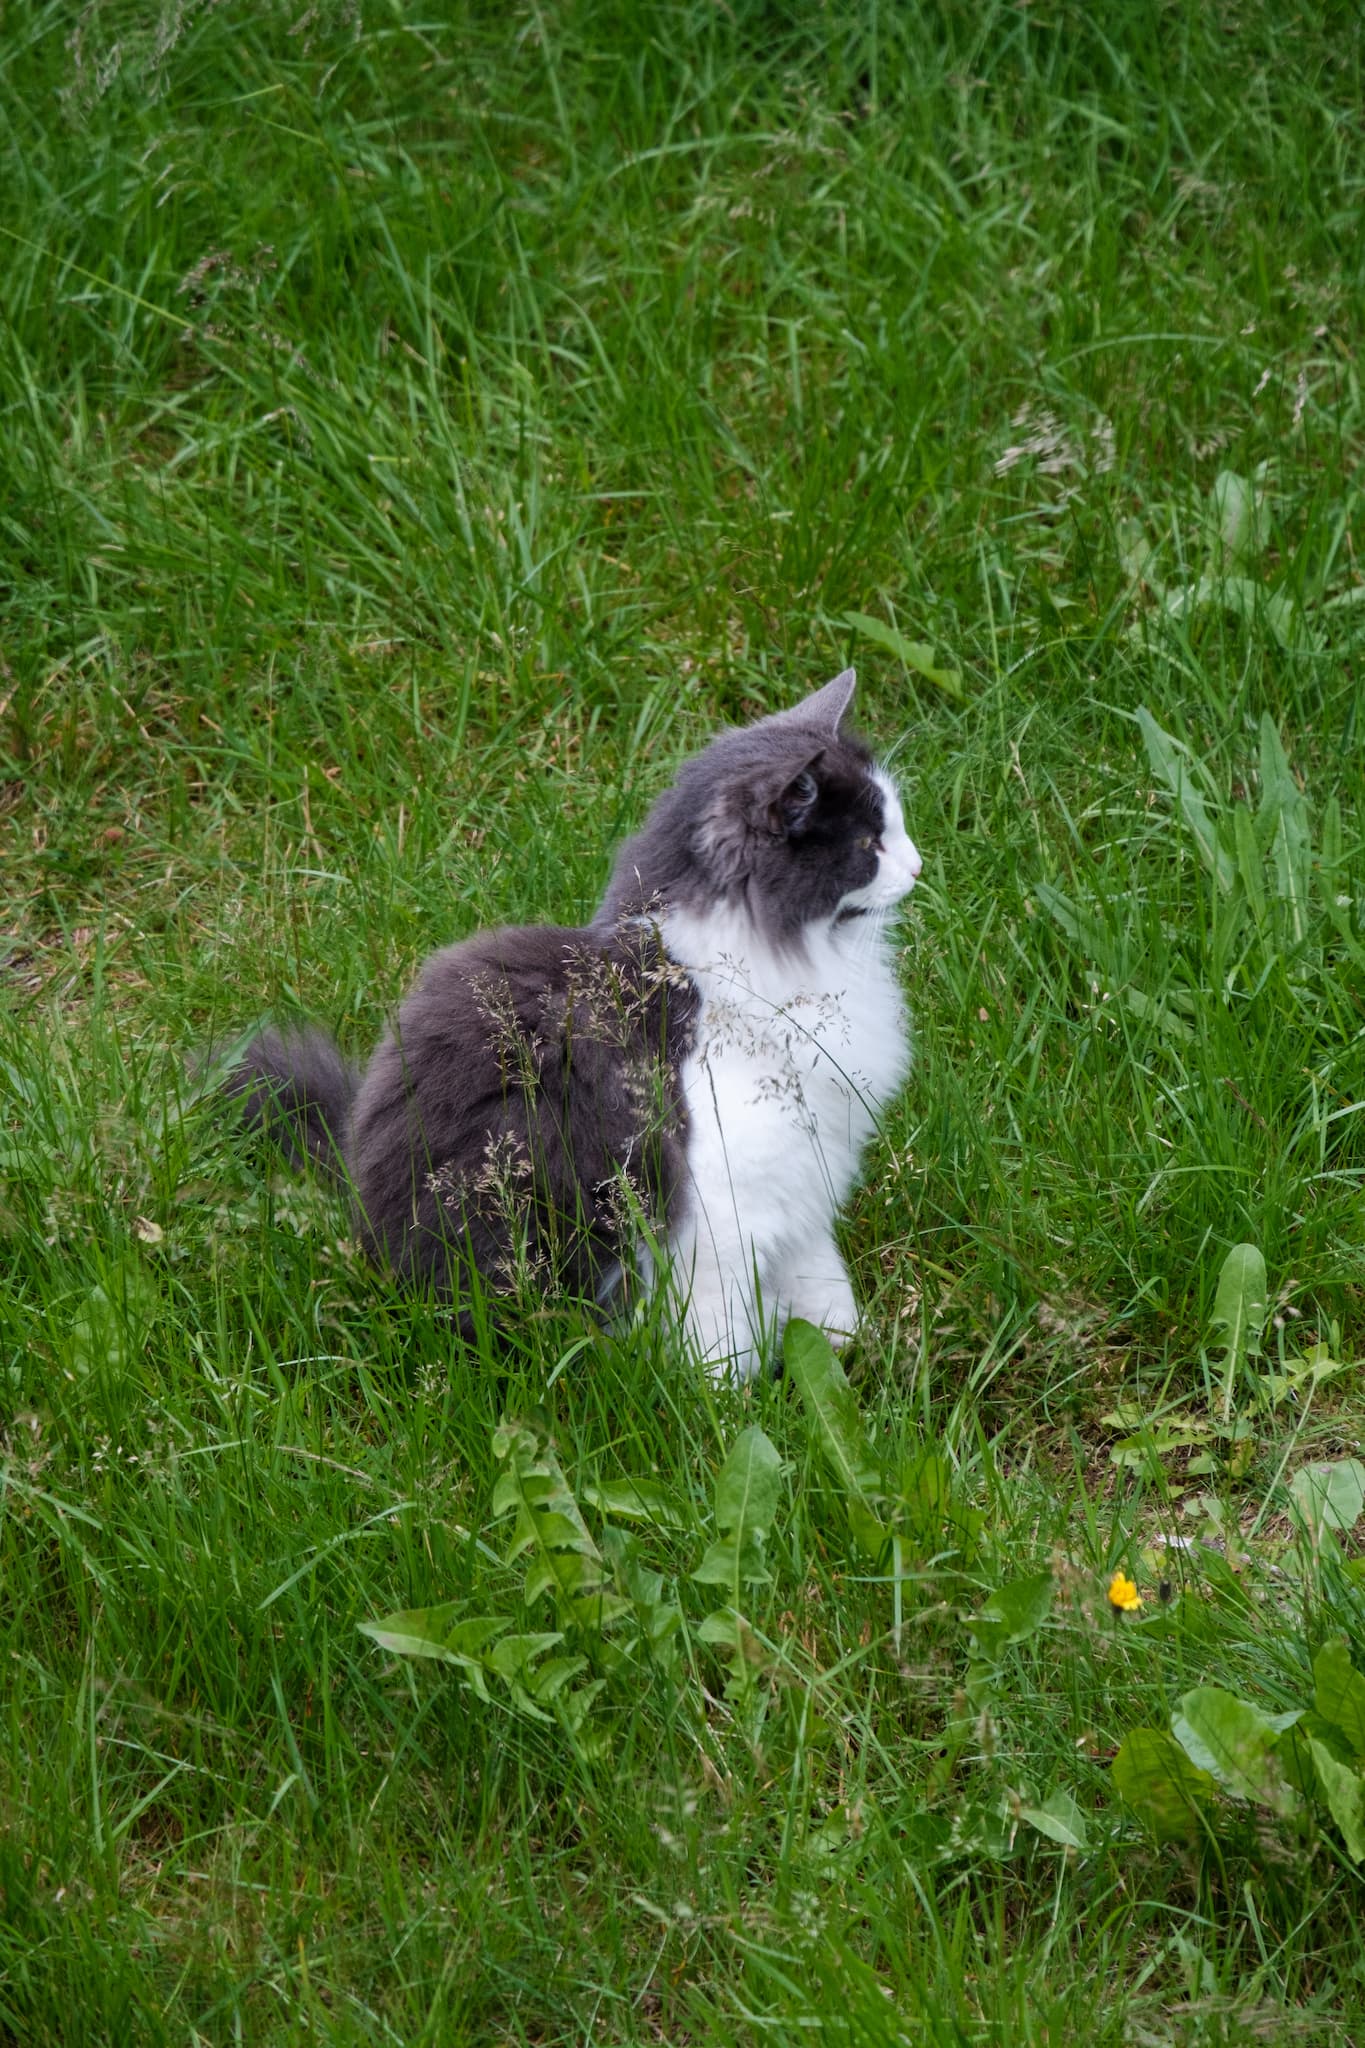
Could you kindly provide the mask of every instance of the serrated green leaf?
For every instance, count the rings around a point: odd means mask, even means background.
[[[660,1528],[674,1529],[686,1526],[689,1518],[673,1495],[658,1480],[628,1477],[610,1481],[585,1483],[580,1486],[581,1497],[605,1516],[649,1523]]]
[[[876,1495],[884,1489],[883,1471],[868,1442],[862,1411],[832,1345],[824,1333],[808,1322],[794,1317],[786,1325],[783,1341],[784,1363],[818,1429],[821,1446],[835,1474],[846,1492]]]
[[[623,1588],[638,1631],[651,1656],[666,1669],[676,1669],[680,1652],[681,1610],[672,1590],[672,1583],[662,1573],[645,1566],[638,1553],[638,1540],[632,1531],[610,1527],[604,1532],[603,1545],[619,1585]]]
[[[1131,588],[1145,582],[1159,597],[1162,587],[1156,570],[1157,558],[1156,551],[1140,522],[1131,516],[1124,516],[1117,521],[1115,530],[1120,564]]]
[[[1193,1763],[1213,1776],[1233,1796],[1267,1806],[1281,1815],[1293,1810],[1295,1800],[1273,1751],[1280,1734],[1299,1719],[1298,1711],[1269,1717],[1250,1703],[1216,1686],[1197,1687],[1184,1695],[1172,1719],[1172,1734]]]
[[[751,1425],[739,1433],[716,1477],[714,1496],[715,1519],[720,1529],[732,1531],[741,1541],[750,1531],[765,1537],[775,1519],[781,1491],[782,1462],[779,1454],[760,1426]]]
[[[862,1843],[866,1833],[870,1802],[860,1802],[856,1808],[845,1805],[836,1806],[817,1826],[810,1829],[803,1844],[803,1853],[826,1863],[836,1857],[842,1857]]]
[[[1195,1036],[1193,1028],[1175,1013],[1168,1002],[1150,997],[1138,987],[1128,982],[1119,992],[1123,1005],[1142,1021],[1151,1023],[1169,1036],[1186,1043],[1192,1042]]]
[[[1267,591],[1263,586],[1254,586],[1242,615],[1246,619],[1258,617],[1268,625],[1275,640],[1284,649],[1321,651],[1321,637],[1303,610],[1286,590]]]
[[[550,1706],[575,1676],[587,1668],[587,1659],[580,1655],[565,1655],[549,1659],[536,1667],[533,1681],[528,1688],[539,1705]]]
[[[611,1740],[606,1729],[591,1735],[585,1731],[584,1724],[594,1704],[604,1689],[605,1681],[597,1678],[560,1696],[554,1702],[556,1717],[588,1757],[601,1757],[608,1752]]]
[[[1146,1412],[1140,1403],[1132,1401],[1121,1402],[1113,1409],[1102,1414],[1098,1419],[1102,1427],[1119,1432],[1128,1432],[1140,1429],[1146,1422]]]
[[[421,1609],[399,1611],[381,1619],[358,1623],[360,1631],[394,1654],[439,1659],[448,1658],[450,1633],[461,1612],[463,1602],[453,1601]],[[509,1624],[490,1619],[486,1624],[490,1636]]]
[[[985,1521],[984,1515],[955,1496],[953,1467],[943,1454],[923,1444],[903,1462],[896,1477],[892,1511],[896,1532],[924,1551],[939,1552],[946,1546],[955,1549],[964,1560],[975,1554],[976,1540]]]
[[[1174,1420],[1169,1423],[1146,1427],[1114,1444],[1110,1450],[1110,1461],[1121,1467],[1156,1471],[1163,1457],[1187,1450],[1215,1434],[1215,1424]]]
[[[402,1611],[376,1621],[359,1623],[360,1631],[393,1654],[431,1659],[458,1669],[476,1694],[484,1701],[489,1700],[485,1679],[488,1643],[512,1627],[509,1617],[479,1616],[456,1620],[461,1603],[451,1602],[423,1609]]]
[[[721,1608],[704,1617],[694,1632],[698,1640],[711,1645],[730,1645],[735,1641],[735,1624],[742,1618],[727,1608]]]
[[[513,1709],[527,1718],[545,1725],[554,1726],[555,1715],[538,1705],[523,1683],[514,1678],[506,1682],[509,1701]]]
[[[597,1585],[587,1593],[562,1605],[559,1618],[592,1635],[604,1637],[632,1612],[630,1600],[605,1585]]]
[[[523,1632],[505,1636],[488,1653],[487,1662],[497,1675],[508,1681],[517,1679],[527,1682],[531,1679],[531,1668],[537,1658],[563,1641],[562,1631],[547,1632]]]
[[[697,1639],[717,1650],[730,1668],[725,1690],[731,1698],[744,1698],[751,1693],[757,1675],[771,1664],[771,1658],[746,1617],[732,1607],[724,1607],[706,1616],[695,1631]]]
[[[733,1536],[718,1538],[709,1545],[701,1561],[691,1575],[694,1582],[734,1588],[741,1584],[764,1584],[770,1581],[757,1536],[752,1534],[743,1544]]]
[[[578,1515],[566,1514],[561,1507],[550,1506],[551,1496],[529,1486],[526,1490],[526,1503],[534,1510],[534,1520],[526,1524],[526,1533],[517,1544],[509,1548],[509,1562],[523,1549],[537,1542],[548,1549],[571,1549],[581,1558],[596,1558],[596,1546]]]
[[[1012,1801],[989,1797],[964,1801],[953,1816],[950,1848],[957,1857],[969,1856],[974,1860],[981,1857],[1002,1862],[1018,1851],[1019,1843],[1017,1815]]]
[[[1039,881],[1035,886],[1034,895],[1037,902],[1072,940],[1079,944],[1094,962],[1108,969],[1114,953],[1114,943],[1107,929],[1087,910],[1077,905],[1057,886],[1047,881]]]
[[[714,1481],[714,1513],[721,1535],[709,1546],[693,1577],[703,1583],[723,1586],[731,1596],[727,1607],[705,1619],[698,1632],[701,1640],[718,1646],[732,1666],[726,1692],[737,1698],[749,1695],[753,1683],[752,1632],[738,1610],[743,1584],[762,1583],[768,1576],[763,1561],[763,1544],[777,1513],[783,1468],[781,1458],[761,1428],[753,1424],[738,1435]]]
[[[1333,793],[1324,804],[1320,832],[1320,856],[1316,869],[1322,905],[1340,941],[1357,965],[1365,965],[1365,948],[1360,943],[1354,927],[1355,863],[1345,846],[1339,798]]]
[[[146,1333],[160,1301],[157,1291],[138,1258],[131,1257],[121,1262],[108,1276],[108,1284],[91,1287],[70,1321],[68,1334],[70,1363],[78,1377],[99,1373],[120,1375],[132,1369],[144,1355]]]
[[[1267,1373],[1259,1376],[1259,1384],[1273,1407],[1288,1397],[1297,1395],[1307,1389],[1312,1390],[1324,1382],[1359,1369],[1358,1365],[1334,1359],[1327,1344],[1312,1345],[1299,1359],[1288,1361],[1283,1373]]]
[[[1365,1678],[1352,1664],[1347,1637],[1339,1634],[1326,1639],[1314,1660],[1315,1702],[1319,1715],[1340,1730],[1357,1756],[1365,1758]]]
[[[624,1613],[626,1603],[606,1590],[606,1566],[547,1438],[525,1424],[504,1422],[494,1434],[494,1451],[505,1467],[494,1490],[494,1513],[515,1515],[506,1555],[509,1565],[530,1554],[525,1571],[524,1597],[529,1606],[550,1593],[562,1619],[600,1632]]]
[[[1158,1842],[1192,1839],[1199,1830],[1199,1807],[1214,1795],[1215,1778],[1195,1764],[1170,1734],[1160,1729],[1139,1727],[1128,1732],[1114,1760],[1110,1777],[1120,1797]]]
[[[1223,611],[1250,628],[1264,624],[1279,645],[1287,650],[1319,647],[1319,637],[1288,592],[1268,590],[1262,583],[1240,574],[1202,576],[1192,583],[1167,591],[1161,607],[1169,618],[1180,620],[1206,611]]]
[[[875,1561],[890,1541],[890,1532],[870,1503],[884,1494],[885,1476],[868,1443],[861,1408],[828,1338],[810,1323],[795,1317],[788,1322],[783,1338],[784,1362],[815,1428],[820,1449],[840,1488],[856,1544]]]
[[[1195,1037],[1191,1025],[1175,1013],[1169,1001],[1150,996],[1130,980],[1131,962],[1122,934],[1113,933],[1088,909],[1078,905],[1054,884],[1042,880],[1035,885],[1034,898],[1113,986],[1113,993],[1126,1009],[1170,1036],[1187,1043]]]

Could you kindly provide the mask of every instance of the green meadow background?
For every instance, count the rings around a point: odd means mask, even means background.
[[[1365,398],[1365,36],[1353,5],[1171,0],[516,0],[2,3],[0,58],[0,2038],[18,2043],[1229,2043],[1365,2041],[1365,1590],[1360,1569],[1365,1287]],[[426,952],[487,922],[585,917],[620,837],[716,725],[779,707],[849,662],[926,864],[902,930],[918,1057],[845,1225],[866,1322],[834,1433],[793,1373],[741,1395],[705,1384],[654,1316],[606,1333],[557,1301],[526,1301],[509,1358],[463,1355],[438,1316],[368,1271],[333,1200],[263,1168],[192,1078],[195,1057],[267,1013],[316,1015],[363,1052]],[[448,1602],[445,1622],[554,1633],[582,1659],[557,1702],[529,1674],[394,1655],[359,1624]],[[499,1489],[537,1462],[580,1517],[556,1548],[629,1587],[639,1642],[529,1575]],[[722,1480],[758,1428],[773,1451],[759,1527],[739,1530]],[[1242,1703],[1236,1755],[1181,1747],[1199,1688]],[[725,1552],[746,1622],[725,1641],[708,1544]],[[1144,1604],[1121,1614],[1105,1593],[1121,1570]]]

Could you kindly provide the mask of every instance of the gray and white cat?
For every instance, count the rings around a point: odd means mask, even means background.
[[[862,741],[842,728],[856,682],[850,669],[793,708],[721,735],[687,765],[618,855],[603,905],[587,928],[526,927],[481,934],[433,955],[362,1075],[320,1032],[262,1033],[242,1055],[227,1088],[297,1161],[307,1156],[350,1180],[368,1248],[397,1272],[460,1304],[475,1272],[487,1295],[505,1294],[520,1274],[608,1304],[630,1272],[654,1279],[660,1260],[694,1350],[719,1376],[752,1377],[775,1328],[799,1314],[842,1340],[856,1329],[857,1305],[833,1232],[879,1109],[902,1083],[910,1061],[909,1027],[888,941],[889,918],[921,873],[895,788]]]

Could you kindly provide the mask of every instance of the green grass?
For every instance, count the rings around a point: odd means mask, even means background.
[[[1361,1880],[1320,1809],[1287,1820],[1230,1799],[1190,1845],[1151,1847],[1107,1768],[1125,1734],[1214,1683],[1277,1713],[1312,1701],[1311,1654],[1336,1629],[1365,1664],[1358,1533],[1307,1540],[1287,1490],[1298,1465],[1356,1452],[1365,1426],[1359,1371],[1271,1407],[1259,1376],[1321,1340],[1348,1366],[1365,1354],[1365,594],[1364,49],[1352,7],[928,4],[913,0],[515,0],[512,6],[12,4],[0,35],[0,1092],[0,1900],[0,2037],[31,2043],[1350,2042],[1365,2024]],[[935,1473],[893,1573],[858,1549],[805,1408],[788,1383],[721,1395],[687,1370],[654,1324],[608,1339],[545,1304],[502,1372],[457,1359],[437,1318],[369,1274],[328,1199],[260,1170],[185,1077],[194,1052],[267,1012],[316,1014],[363,1050],[426,951],[485,922],[582,916],[622,834],[714,726],[784,703],[850,659],[927,865],[904,929],[919,1056],[845,1231],[870,1327],[850,1365],[880,1456]],[[492,1436],[501,1414],[543,1417],[571,1485],[651,1473],[681,1521],[641,1537],[641,1557],[679,1586],[685,1661],[605,1674],[593,1746],[378,1647],[357,1625],[403,1607],[514,1611]],[[715,1595],[692,1581],[725,1452],[756,1421],[787,1461],[762,1584],[749,1588],[758,1676],[735,1698],[699,1629]],[[1266,1356],[1233,1363],[1233,1440],[1110,1459],[1132,1417],[1218,1423],[1225,1367],[1208,1323],[1225,1255],[1247,1241],[1266,1256]],[[1000,1585],[1051,1570],[1056,1594],[1042,1630],[985,1658],[967,1620]],[[1065,1848],[1017,1815],[1060,1789],[1085,1817],[1085,1848]],[[1106,1575],[1124,1566],[1147,1596],[1136,1626],[1105,1611]],[[955,696],[892,652],[897,632],[961,674]]]

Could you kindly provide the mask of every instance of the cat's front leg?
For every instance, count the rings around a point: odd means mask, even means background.
[[[681,1307],[686,1333],[709,1374],[717,1381],[744,1384],[756,1377],[762,1366],[765,1330],[760,1289],[756,1284],[751,1255],[738,1243],[720,1245],[709,1232],[694,1232],[688,1228],[674,1239],[672,1284]]]
[[[686,1303],[685,1320],[687,1331],[710,1376],[720,1383],[746,1384],[757,1376],[762,1366],[761,1325],[749,1299],[735,1287],[726,1286],[718,1275],[714,1284],[710,1280],[700,1287],[694,1282]]]
[[[823,1330],[835,1348],[842,1348],[856,1334],[859,1316],[850,1278],[831,1233],[827,1232],[784,1259],[778,1282],[784,1320],[797,1316]]]

